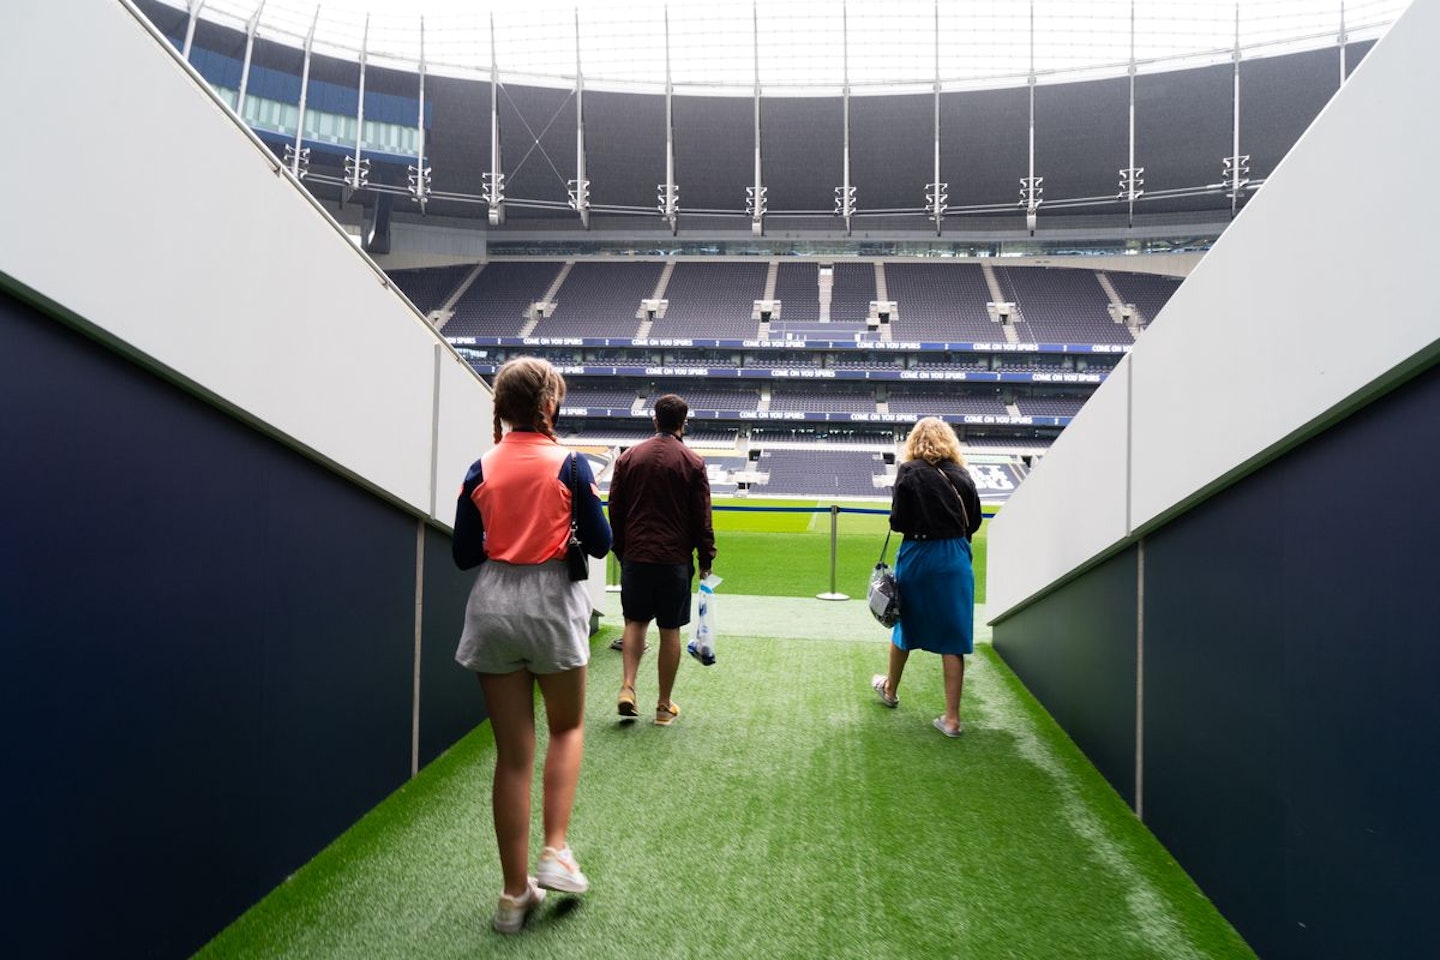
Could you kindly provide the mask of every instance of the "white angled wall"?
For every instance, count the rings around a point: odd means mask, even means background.
[[[1007,586],[1036,591],[1064,576],[1105,548],[1123,541],[1128,534],[1128,492],[1124,469],[1127,457],[1126,402],[1131,360],[1126,356],[1063,433],[1035,471],[1026,478],[988,528],[987,610],[1004,610],[1015,602],[1003,590]],[[1029,538],[1016,550],[1011,529]],[[1066,469],[1051,469],[1053,461],[1062,464]]]
[[[1415,3],[1380,41],[1143,335],[1116,376],[1107,381],[990,526],[987,594],[990,615],[1000,617],[1079,569],[1188,507],[1319,428],[1440,349],[1440,284],[1435,234],[1440,223],[1440,194],[1426,188],[1422,172],[1440,152],[1440,117],[1427,100],[1440,86],[1440,2]]]
[[[489,443],[490,400],[485,386],[443,346],[441,412],[436,423],[436,335],[387,284],[376,268],[288,176],[278,172],[276,160],[119,0],[68,0],[64,3],[28,3],[9,13],[0,36],[0,126],[7,144],[0,152],[0,181],[10,186],[0,244],[0,271],[96,326],[99,335],[192,383],[242,414],[423,514],[437,502],[444,521],[465,466]],[[483,430],[461,428],[473,419]]]

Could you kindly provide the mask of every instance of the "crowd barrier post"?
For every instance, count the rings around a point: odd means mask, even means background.
[[[829,509],[830,515],[830,590],[816,595],[818,599],[827,600],[837,600],[841,601],[850,599],[848,595],[837,591],[837,551],[839,504],[832,504]]]

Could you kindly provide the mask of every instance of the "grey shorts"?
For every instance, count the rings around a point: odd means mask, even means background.
[[[592,606],[586,581],[571,582],[563,559],[536,565],[515,565],[491,559],[481,563],[467,603],[464,627],[455,659],[462,666],[479,673],[508,674],[524,668],[534,674],[560,673],[589,663],[589,629]]]

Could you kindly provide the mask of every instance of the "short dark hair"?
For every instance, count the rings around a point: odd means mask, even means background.
[[[656,400],[654,407],[654,412],[657,428],[663,432],[674,432],[683,426],[688,416],[688,404],[680,397],[672,393],[663,395]]]

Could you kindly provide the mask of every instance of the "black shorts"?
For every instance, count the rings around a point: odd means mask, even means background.
[[[689,623],[691,608],[690,585],[695,570],[691,564],[663,564],[623,561],[621,576],[621,603],[623,616],[626,621],[655,622],[661,629],[676,629]]]

